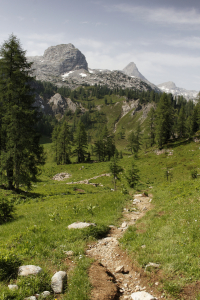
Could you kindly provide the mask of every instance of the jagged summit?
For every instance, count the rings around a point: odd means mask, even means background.
[[[84,70],[88,71],[88,65],[85,57],[73,44],[69,43],[70,44],[61,44],[56,46],[52,46],[46,49],[43,56],[36,56],[28,57],[28,60],[33,62],[33,66],[34,74],[38,80],[47,81],[51,81],[53,76],[54,78],[59,77],[67,72],[84,69]]]
[[[133,62],[131,62],[122,70],[126,75],[131,76],[137,77],[143,80],[147,81],[147,80],[139,71],[135,63]]]

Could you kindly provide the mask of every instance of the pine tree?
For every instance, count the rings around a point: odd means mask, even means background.
[[[114,182],[114,190],[116,190],[116,181],[119,180],[119,173],[123,171],[123,168],[122,167],[118,165],[118,160],[115,155],[111,160],[111,162],[109,166],[110,168],[110,170],[113,176]]]
[[[31,87],[31,83],[34,79],[31,75],[31,67],[32,63],[28,63],[25,55],[25,51],[22,50],[19,40],[12,34],[6,42],[0,47],[0,132],[0,169],[2,176],[4,176],[8,184],[8,188],[11,189],[15,187],[18,188],[20,184],[25,184],[29,189],[31,186],[31,182],[36,180],[36,175],[38,174],[40,165],[44,164],[44,156],[43,149],[39,144],[39,136],[35,130],[35,125],[39,119],[39,114],[34,107],[35,98],[34,93]]]
[[[85,160],[86,154],[87,156],[87,152],[86,150],[88,146],[87,139],[87,134],[85,130],[84,124],[80,122],[79,121],[75,135],[75,146],[74,153],[77,154],[77,160],[80,164],[80,162],[84,162]]]
[[[169,99],[167,94],[165,93],[163,93],[160,99],[156,112],[156,138],[159,148],[161,149],[163,146],[169,139],[171,135],[172,123],[172,112],[171,99]]]
[[[184,137],[186,132],[186,116],[184,106],[182,106],[179,113],[177,123],[177,129],[178,137]]]
[[[132,161],[131,166],[131,167],[128,171],[126,177],[128,183],[131,188],[134,188],[137,183],[138,183],[139,179],[139,174],[138,176],[139,171],[136,167],[134,161]]]
[[[70,136],[69,127],[66,121],[64,121],[60,127],[58,131],[58,128],[56,133],[58,133],[56,141],[56,145],[57,147],[56,152],[57,160],[57,164],[69,164],[70,162],[71,147],[71,143]]]

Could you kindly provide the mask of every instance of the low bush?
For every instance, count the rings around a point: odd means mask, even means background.
[[[1,281],[6,280],[17,277],[18,269],[21,263],[21,261],[20,259],[15,253],[11,252],[4,250],[6,251],[2,251],[0,255],[0,279]]]
[[[13,219],[14,217],[15,208],[13,203],[9,200],[3,197],[1,197],[0,200],[0,224],[6,223],[7,222]]]

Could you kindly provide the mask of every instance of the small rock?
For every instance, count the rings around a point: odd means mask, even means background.
[[[14,290],[18,289],[18,286],[16,285],[8,285],[8,287],[10,290]]]
[[[41,295],[44,299],[45,298],[50,295],[50,292],[48,291],[43,291],[45,292],[41,293]]]
[[[42,269],[38,266],[30,265],[26,265],[24,266],[20,266],[18,270],[18,275],[21,276],[36,275],[42,271]]]
[[[31,297],[24,298],[24,300],[37,300],[35,296],[29,296]]]
[[[74,223],[73,223],[69,225],[68,224],[68,229],[80,229],[85,228],[91,226],[97,226],[93,223],[81,222],[76,222]]]
[[[66,254],[68,256],[73,256],[74,254],[74,252],[70,250],[71,251],[63,251],[65,255]]]
[[[119,266],[115,269],[115,273],[122,273],[124,270],[124,266]]]
[[[132,294],[131,293],[131,298],[134,300],[153,300],[157,299],[148,293],[144,291],[141,292],[136,292]]]
[[[63,289],[64,283],[67,279],[67,273],[63,271],[58,271],[60,272],[56,272],[53,276],[51,280],[51,287],[56,294],[62,293]]]
[[[142,202],[138,199],[135,199],[134,198],[133,203],[139,203]]]
[[[152,263],[151,262],[149,263],[145,266],[145,271],[148,267],[159,268],[160,266],[160,264]]]
[[[146,245],[142,245],[141,248],[144,248],[142,249],[146,248]]]
[[[125,222],[123,222],[121,226],[121,228],[123,228],[127,227],[127,223]]]
[[[155,282],[155,285],[158,286],[159,284],[159,282]]]

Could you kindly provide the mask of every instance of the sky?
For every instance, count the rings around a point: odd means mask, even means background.
[[[141,73],[151,82],[155,84],[172,81],[179,87],[199,91],[200,87],[200,0],[194,0],[89,0],[0,0],[0,46],[13,33],[20,41],[23,49],[27,51],[28,56],[42,55],[49,46],[71,43],[85,55],[89,68],[121,70],[130,62],[134,62]]]

